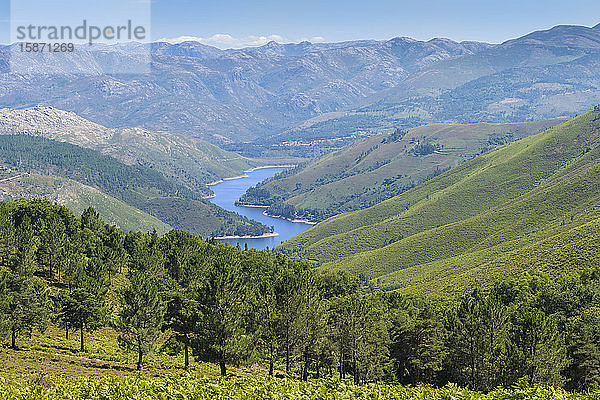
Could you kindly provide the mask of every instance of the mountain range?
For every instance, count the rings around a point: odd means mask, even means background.
[[[387,129],[408,128],[430,122],[518,122],[576,115],[599,101],[600,29],[580,26],[559,26],[498,44],[452,41],[444,38],[421,41],[408,38],[330,43],[267,44],[263,46],[234,50],[221,50],[194,42],[175,44],[159,42],[146,45],[132,44],[106,47],[94,50],[79,49],[61,64],[50,66],[45,74],[8,74],[11,46],[0,48],[0,107],[22,108],[43,105],[71,111],[96,123],[112,128],[137,126],[199,137],[221,144],[255,141],[263,145],[284,144],[295,141],[311,142],[319,138],[330,141],[321,146],[338,148],[357,137]],[[152,56],[152,73],[145,75],[100,74],[101,67],[127,63],[140,46],[148,46]],[[67,73],[68,69],[83,66],[96,74]]]

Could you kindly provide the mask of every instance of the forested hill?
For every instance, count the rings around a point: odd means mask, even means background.
[[[212,193],[206,184],[223,178],[237,176],[258,164],[237,154],[225,151],[205,141],[187,136],[174,134],[167,132],[154,132],[139,128],[110,129],[87,120],[73,113],[50,107],[37,106],[25,109],[0,109],[0,133],[9,135],[26,134],[69,143],[92,149],[111,156],[128,165],[141,165],[158,171],[167,177],[192,190],[206,194]]]
[[[149,214],[174,227],[185,229],[204,236],[242,235],[260,235],[268,231],[267,227],[259,223],[220,208],[202,199],[202,192],[197,192],[178,182],[168,178],[158,171],[142,165],[125,165],[116,159],[93,150],[80,147],[72,144],[26,135],[0,135],[0,160],[3,164],[21,171],[63,176],[96,188],[109,195]]]
[[[317,222],[341,213],[367,208],[397,195],[487,150],[540,132],[563,121],[563,118],[548,121],[508,124],[439,124],[427,125],[405,131],[400,129],[361,140],[295,169],[286,171],[248,190],[239,202],[243,204],[269,205],[268,213],[289,218],[304,218]]]
[[[120,228],[125,232],[134,231],[141,231],[148,232],[155,231],[161,236],[173,228],[159,219],[144,212],[93,187],[63,176],[32,173],[26,173],[22,171],[0,170],[0,200],[7,201],[22,199],[32,199],[39,198],[46,199],[54,203],[64,205],[76,215],[81,215],[88,207],[93,207],[104,220]]]
[[[593,390],[600,377],[597,367],[598,353],[600,274],[598,266],[556,277],[540,273],[504,280],[488,288],[462,292],[459,297],[443,299],[379,292],[371,285],[347,273],[317,270],[304,263],[267,251],[245,250],[175,230],[163,236],[138,232],[125,233],[101,220],[93,209],[87,209],[79,219],[67,209],[44,200],[0,202],[0,331],[7,345],[0,353],[0,395],[6,398],[63,398],[67,397],[146,398],[212,398],[219,392],[222,398],[329,398],[333,395],[350,398],[524,398],[568,398],[558,387],[580,391]],[[451,383],[469,387],[471,392],[449,385],[443,389],[397,386],[400,384],[443,386]],[[127,378],[98,379],[98,375],[133,375]],[[471,391],[492,391],[489,397]],[[277,373],[279,380],[266,378]],[[228,378],[215,379],[218,373]]]
[[[595,110],[565,122],[544,132],[485,153],[407,192],[367,209],[342,215],[318,225],[284,243],[279,250],[318,262],[326,269],[343,269],[367,276],[383,287],[415,291],[455,291],[462,287],[479,285],[530,269],[540,268],[554,272],[593,264],[598,258],[597,236],[600,223],[600,171],[597,163],[600,158],[600,107]]]

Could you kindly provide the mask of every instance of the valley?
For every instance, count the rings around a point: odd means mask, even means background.
[[[220,208],[204,199],[212,194],[207,184],[214,180],[238,175],[247,169],[257,166],[255,162],[200,140],[166,133],[151,132],[140,129],[111,130],[90,122],[74,114],[50,108],[38,107],[22,110],[0,109],[0,162],[4,167],[32,174],[19,185],[3,185],[3,197],[9,199],[44,197],[68,205],[73,211],[81,212],[88,207],[95,207],[103,217],[126,230],[154,230],[164,233],[171,228],[185,229],[205,237],[235,235],[261,235],[270,232],[269,227]]]
[[[595,245],[586,248],[587,241],[593,244],[598,215],[597,153],[600,109],[596,109],[543,132],[491,150],[399,195],[369,208],[342,215],[323,223],[283,244],[278,250],[317,262],[324,269],[342,269],[366,276],[384,287],[404,290],[433,292],[460,291],[511,275],[537,269],[559,271],[570,266],[584,267],[597,258]],[[559,242],[559,248],[550,251]]]
[[[584,400],[600,398],[600,24],[573,15],[598,15],[592,1],[576,6],[503,2],[472,7],[451,3],[280,3],[211,3],[153,0],[118,6],[153,9],[153,32],[142,42],[72,44],[72,51],[43,53],[16,42],[0,46],[0,399],[395,399]],[[148,73],[114,73],[145,61]],[[102,4],[112,19],[127,14]],[[579,22],[585,25],[550,25],[549,21]],[[230,31],[217,29],[214,21],[227,22]],[[10,5],[14,11],[27,11],[21,2]]]
[[[369,207],[402,193],[490,149],[540,132],[563,121],[561,118],[547,121],[507,124],[433,124],[407,130],[397,129],[393,132],[381,134],[357,141],[350,145],[294,169],[280,174],[248,190],[237,203],[267,206],[268,213],[289,218],[303,218],[318,222],[342,213]]]
[[[287,240],[309,228],[312,225],[303,223],[293,222],[280,218],[275,218],[265,215],[265,207],[257,207],[241,206],[237,204],[237,200],[241,197],[248,188],[265,180],[276,174],[286,170],[286,168],[263,168],[248,172],[246,177],[225,181],[212,186],[211,187],[216,196],[209,200],[224,209],[235,212],[252,220],[258,221],[265,225],[273,228],[275,235],[261,238],[247,238],[231,237],[224,240],[233,245],[238,245],[243,248],[246,246],[250,248],[263,249],[268,248],[272,249],[281,243]]]

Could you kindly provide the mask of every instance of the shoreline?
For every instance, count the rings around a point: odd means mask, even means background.
[[[277,168],[292,168],[298,166],[295,164],[285,164],[283,165],[268,165],[256,167],[243,171],[246,173],[247,173],[262,169]]]
[[[214,239],[220,240],[221,239],[225,239],[223,240],[230,239],[259,239],[264,238],[275,237],[279,235],[277,232],[269,232],[259,236],[237,236],[233,235],[229,236],[214,237]]]
[[[236,206],[241,207],[258,208],[269,208],[269,206],[260,205],[246,204],[233,204]]]
[[[250,170],[243,170],[244,174],[236,176],[223,178],[216,181],[205,184],[208,186],[213,186],[217,184],[225,182],[225,181],[239,179],[243,178],[248,177],[247,173],[250,173],[254,171],[262,169],[277,168],[292,168],[296,166],[295,164],[289,164],[285,165],[271,165],[261,166],[249,169]]]
[[[303,223],[309,225],[315,225],[318,223],[305,219],[291,219],[286,217],[269,214],[265,209],[262,214],[269,217],[274,218],[280,218],[288,221],[294,223]]]

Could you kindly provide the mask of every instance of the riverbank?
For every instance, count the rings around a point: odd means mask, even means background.
[[[248,177],[247,173],[250,173],[259,170],[263,169],[276,168],[292,168],[296,166],[295,164],[288,164],[286,165],[271,165],[261,166],[249,169],[244,171],[244,174],[236,176],[223,178],[213,182],[208,183],[207,186],[213,186],[217,184],[222,183],[226,181],[244,178]]]
[[[258,208],[269,208],[269,206],[260,205],[244,204],[239,203],[235,203],[235,205],[241,207]]]
[[[215,237],[215,239],[221,239],[225,240],[232,239],[258,239],[275,237],[279,235],[277,232],[269,232],[259,236],[227,236]]]
[[[233,177],[229,177],[223,178],[213,182],[208,183],[207,186],[213,186],[226,181],[239,179],[248,177],[247,173],[242,175],[235,176]]]
[[[256,167],[249,170],[246,170],[243,172],[248,173],[253,172],[257,170],[263,169],[274,168],[292,168],[297,166],[294,164],[287,164],[285,165],[269,165]]]
[[[269,217],[274,218],[278,218],[286,220],[293,223],[302,223],[310,225],[315,225],[318,223],[307,219],[292,219],[278,215],[274,215],[270,214],[265,210],[262,214]],[[263,207],[265,206],[261,206],[259,207]]]
[[[280,162],[280,165],[273,165],[271,166],[263,165],[252,172],[247,173],[248,177],[241,179],[229,180],[210,187],[217,196],[209,201],[227,210],[235,212],[250,219],[260,222],[269,227],[273,227],[272,231],[277,232],[278,236],[270,235],[262,235],[258,238],[247,237],[243,238],[230,236],[236,236],[233,232],[227,233],[228,238],[219,241],[228,242],[234,246],[238,244],[243,247],[246,245],[250,248],[263,249],[274,247],[313,226],[305,223],[296,223],[280,218],[274,218],[264,215],[263,212],[267,207],[255,207],[260,204],[248,204],[243,206],[234,204],[249,188],[287,169],[281,165],[289,166],[293,163]],[[268,161],[263,164],[275,164],[275,162],[268,163]],[[223,232],[222,236],[227,235]]]

